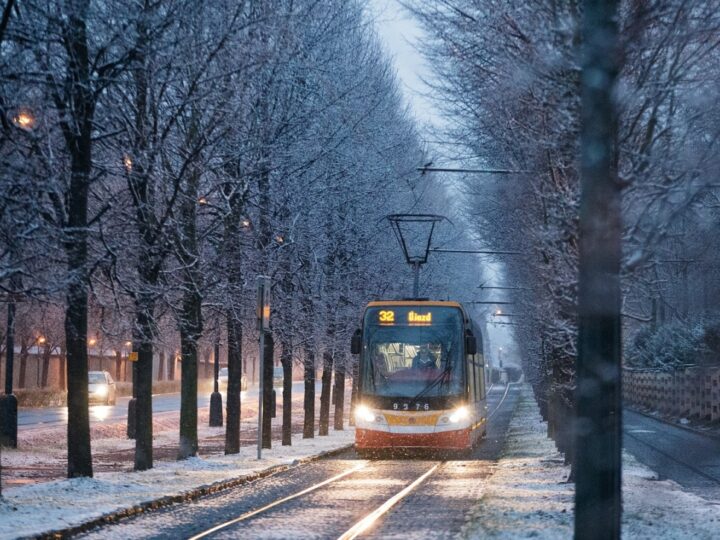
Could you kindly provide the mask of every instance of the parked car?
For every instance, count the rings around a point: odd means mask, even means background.
[[[228,380],[228,368],[224,367],[219,370],[218,381],[219,388],[220,392],[226,392],[227,388]],[[241,391],[246,391],[248,387],[247,375],[243,373],[241,376]]]
[[[282,367],[274,367],[273,372],[273,387],[278,387],[282,388],[283,386],[283,376],[284,376]]]
[[[88,373],[89,379],[89,385],[88,390],[90,403],[102,403],[106,405],[116,405],[117,391],[116,384],[111,375],[106,371],[91,371]]]

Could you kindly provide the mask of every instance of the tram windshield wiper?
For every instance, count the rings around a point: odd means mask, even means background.
[[[447,361],[445,366],[442,372],[434,379],[420,392],[411,400],[414,401],[424,396],[425,395],[443,381],[449,374],[452,370],[453,366],[451,359],[452,359],[451,354],[450,355],[452,349],[448,349],[446,357]]]

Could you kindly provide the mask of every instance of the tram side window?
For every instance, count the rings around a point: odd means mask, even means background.
[[[483,367],[484,363],[483,355],[477,355],[474,363],[475,364],[475,377],[476,385],[478,389],[478,399],[481,400],[486,398],[485,388],[484,373]]]
[[[475,371],[475,367],[473,359],[473,356],[468,355],[466,358],[467,362],[467,368],[469,392],[469,397],[473,402],[478,400],[478,389],[476,383]]]

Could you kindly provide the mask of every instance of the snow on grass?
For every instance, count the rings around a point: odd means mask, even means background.
[[[161,462],[149,471],[129,473],[125,472],[99,473],[93,478],[66,479],[4,490],[0,505],[0,539],[5,539],[36,535],[53,530],[81,524],[106,514],[170,495],[177,495],[218,482],[254,474],[278,465],[285,465],[351,444],[354,440],[354,429],[347,428],[343,431],[333,431],[329,436],[294,440],[292,447],[275,445],[271,450],[263,450],[263,460],[256,460],[256,447],[243,447],[238,455],[193,458],[178,462]]]
[[[498,462],[494,473],[487,481],[482,499],[473,511],[462,535],[467,538],[572,538],[573,488],[564,482],[568,475],[568,468],[563,465],[563,459],[546,435],[546,429],[528,386],[524,386],[509,426],[503,456]]]
[[[507,441],[502,457],[496,465],[494,474],[487,481],[483,497],[471,514],[468,522],[462,533],[463,538],[492,538],[515,539],[522,538],[561,539],[572,538],[573,530],[574,485],[565,482],[570,470],[563,463],[563,459],[546,435],[546,425],[541,418],[530,387],[526,385],[523,389],[510,424]],[[677,483],[670,481],[656,481],[657,475],[625,452],[623,458],[623,510],[622,529],[623,537],[635,539],[713,539],[720,538],[720,502],[707,500],[684,491]]]

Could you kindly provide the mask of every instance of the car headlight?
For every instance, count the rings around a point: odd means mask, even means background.
[[[469,418],[469,412],[466,406],[461,406],[454,411],[449,417],[449,421],[452,423],[457,423],[461,421]]]
[[[375,413],[370,410],[367,406],[363,405],[358,405],[355,411],[356,420],[368,422],[372,422],[376,421],[376,417]]]
[[[106,396],[108,393],[108,386],[106,385],[98,385],[95,390],[94,394],[101,396]]]

